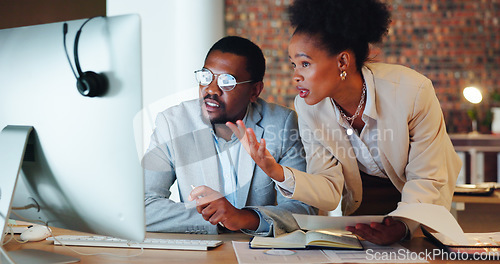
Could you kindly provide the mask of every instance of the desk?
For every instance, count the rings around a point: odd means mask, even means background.
[[[3,247],[8,251],[22,249],[37,249],[75,257],[81,259],[80,263],[84,264],[89,263],[109,264],[124,263],[150,264],[163,263],[195,263],[199,264],[204,263],[237,263],[236,256],[233,250],[231,241],[249,241],[250,236],[243,234],[205,235],[172,234],[160,233],[148,233],[146,237],[157,238],[188,239],[212,239],[223,240],[224,244],[212,250],[206,251],[159,250],[153,249],[145,249],[143,253],[138,257],[126,258],[120,258],[112,256],[105,256],[101,255],[93,256],[86,256],[78,254],[61,246],[54,246],[52,241],[31,242],[22,244],[12,241]],[[79,252],[88,254],[105,252],[117,255],[126,256],[134,255],[140,253],[141,249],[108,248],[102,247],[71,247]],[[52,227],[54,236],[61,235],[68,235],[72,234],[83,235],[87,234]]]
[[[457,152],[466,152],[470,154],[470,183],[477,183],[485,181],[478,178],[477,171],[477,152],[500,152],[500,136],[491,134],[449,134],[450,138],[454,147]]]
[[[139,263],[143,264],[166,263],[218,263],[237,263],[237,259],[232,246],[232,241],[242,241],[249,242],[250,236],[243,234],[203,235],[170,234],[162,233],[148,233],[147,236],[157,238],[177,238],[214,239],[223,240],[224,244],[212,250],[206,251],[155,250],[153,249],[144,250],[143,254],[137,257],[129,258],[120,258],[108,256],[82,256],[60,246],[54,246],[51,241],[31,242],[24,244],[19,244],[13,240],[3,247],[8,251],[22,249],[37,249],[73,256],[81,259],[81,264],[90,263],[100,263],[104,264],[111,263]],[[426,240],[420,231],[413,240],[403,242],[402,245],[415,252],[433,251],[436,247]],[[141,249],[106,248],[86,247],[72,247],[80,252],[87,253],[91,253],[106,252],[119,255],[131,255],[139,253]],[[79,233],[61,229],[53,228],[54,235],[80,234]],[[452,261],[436,260],[430,260],[430,263],[452,263]],[[483,261],[480,263],[498,263],[494,261]],[[464,261],[459,263],[473,262],[471,261]]]
[[[452,208],[457,210],[453,212],[456,218],[461,227],[467,232],[496,232],[500,231],[500,190],[495,190],[491,196],[478,196],[454,195],[453,200]]]

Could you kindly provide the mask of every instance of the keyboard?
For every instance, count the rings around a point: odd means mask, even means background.
[[[61,243],[67,246],[82,246],[105,247],[139,248],[150,249],[164,249],[187,250],[207,250],[223,244],[223,241],[215,240],[182,239],[169,239],[147,238],[142,242],[132,242],[128,240],[105,236],[91,236],[69,235],[60,235],[62,236],[50,237],[45,240],[54,241],[54,245],[61,245]]]

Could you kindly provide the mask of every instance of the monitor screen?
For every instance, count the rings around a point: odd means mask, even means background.
[[[140,113],[142,106],[141,54],[140,18],[137,14],[68,21],[66,38],[68,57],[65,52],[63,28],[64,22],[0,30],[0,129],[9,126],[33,126],[15,190],[9,218],[45,222],[52,226],[140,241],[145,237],[144,194],[144,179],[140,161],[143,140]],[[77,69],[77,63],[83,72],[91,71],[105,76],[107,87],[102,95],[91,97],[82,95],[77,88],[76,77],[84,76]],[[0,192],[5,178],[16,176],[1,174],[0,179]],[[75,55],[75,39],[78,34],[77,51]],[[4,219],[10,212],[1,212]],[[8,199],[5,194],[1,199]]]

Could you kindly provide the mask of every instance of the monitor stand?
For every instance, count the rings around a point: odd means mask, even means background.
[[[33,126],[14,126],[8,125],[0,133],[0,232],[0,242],[3,242],[5,236],[4,231],[10,216],[11,205],[19,173],[21,168],[29,137],[33,130]],[[37,264],[44,263],[72,263],[81,261],[77,258],[68,256],[39,250],[27,249],[11,251],[7,252],[0,243],[0,248],[1,254],[0,263],[4,264],[9,263],[13,264],[18,263]]]

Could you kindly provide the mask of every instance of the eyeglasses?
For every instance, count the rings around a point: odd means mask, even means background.
[[[195,71],[195,76],[198,83],[202,86],[207,86],[211,84],[214,79],[214,76],[217,76],[217,84],[220,89],[224,91],[231,91],[237,84],[248,83],[253,81],[251,80],[241,82],[237,82],[235,77],[233,75],[225,73],[219,74],[213,74],[209,69],[203,68],[203,69]]]

